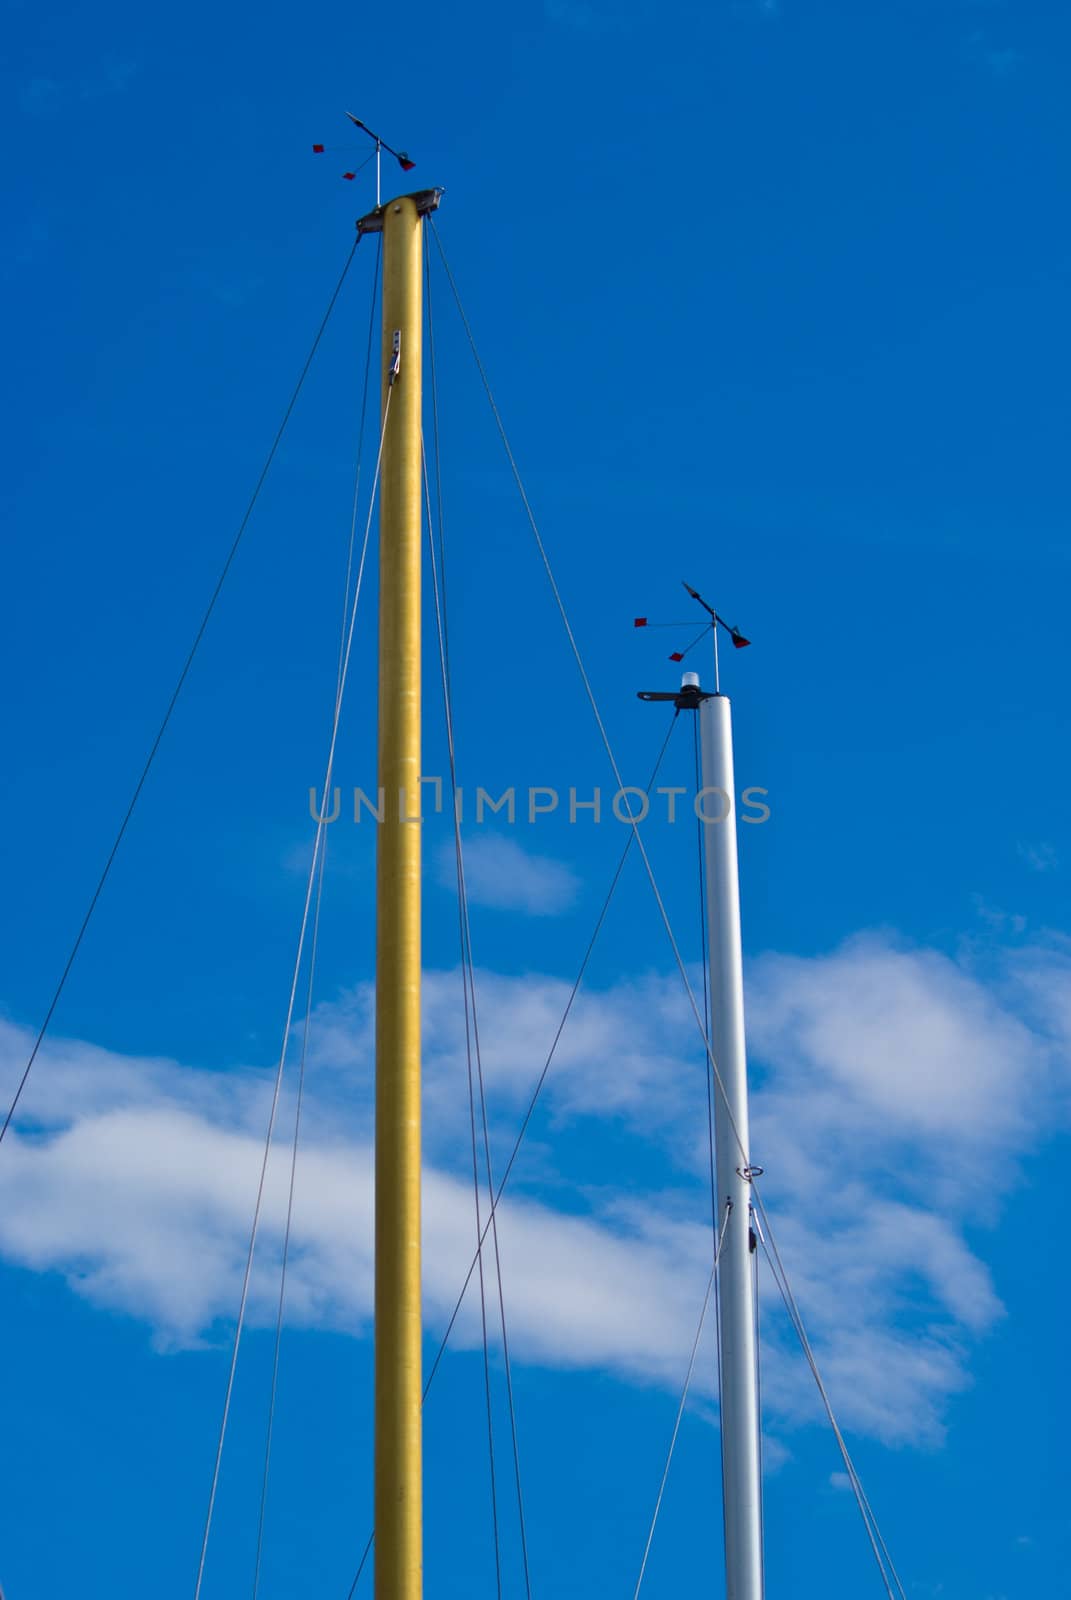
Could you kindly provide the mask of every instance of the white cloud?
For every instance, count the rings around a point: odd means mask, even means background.
[[[871,935],[820,958],[765,957],[757,963],[749,1002],[755,1073],[753,1154],[767,1169],[762,1191],[836,1407],[846,1426],[892,1442],[939,1442],[949,1400],[968,1383],[971,1347],[1003,1313],[996,1287],[966,1233],[996,1219],[1000,1196],[1064,1092],[1071,1025],[1070,947],[1057,940],[1001,960],[986,981],[964,964]],[[528,1165],[503,1202],[501,1236],[511,1337],[522,1360],[611,1371],[634,1381],[680,1384],[706,1279],[705,1122],[702,1052],[676,979],[652,976],[581,994],[548,1078],[540,1128],[538,1193]],[[32,1269],[58,1271],[93,1304],[143,1317],[162,1346],[210,1339],[235,1308],[267,1114],[268,1075],[242,1067],[222,1075],[56,1041],[35,1068],[25,1118],[0,1155],[0,1253]],[[370,1317],[372,989],[363,984],[315,1012],[290,1285],[290,1316],[301,1324],[363,1331]],[[468,1154],[466,1059],[458,973],[428,973],[425,987],[426,1123],[425,1289],[430,1327],[443,1326],[471,1258],[474,1234]],[[564,1009],[569,987],[553,977],[477,973],[482,1052],[498,1170]],[[779,1430],[816,1420],[818,1403],[767,1282],[765,1405]],[[271,1321],[284,1216],[287,1153],[273,1156],[251,1311],[255,1324]],[[599,1139],[612,1138],[626,1199],[592,1186],[588,1161]],[[0,1023],[0,1083],[15,1079],[27,1044],[23,1030]],[[479,1326],[466,1312],[457,1337],[473,1345]],[[710,1396],[709,1366],[697,1379],[697,1399]]]
[[[986,981],[969,964],[872,934],[818,959],[767,956],[756,963],[749,999],[752,1047],[767,1073],[753,1104],[753,1148],[770,1173],[763,1186],[777,1207],[781,1245],[832,1393],[854,1426],[890,1440],[940,1440],[946,1401],[969,1381],[969,1346],[1003,1314],[989,1271],[967,1243],[966,1230],[997,1221],[1000,1197],[1018,1180],[1018,1164],[1067,1093],[1071,1006],[1065,1002],[1071,961],[1061,942],[1000,957]],[[792,1397],[777,1397],[788,1412]]]
[[[1040,873],[1045,873],[1057,870],[1059,866],[1059,859],[1055,848],[1049,841],[1041,841],[1034,843],[1019,843],[1017,847],[1019,854],[1031,870]]]
[[[893,1126],[905,1134],[948,1137],[967,1143],[1007,1140],[1025,1115],[1038,1061],[1037,1042],[1028,1027],[1009,1012],[967,971],[939,952],[899,949],[885,939],[870,937],[852,941],[826,958],[766,957],[758,963],[752,987],[751,1034],[759,1053],[798,1075],[815,1076],[840,1102],[843,1120],[871,1122],[879,1133]]]
[[[579,880],[567,865],[557,860],[528,853],[514,840],[497,834],[479,834],[463,841],[466,890],[470,903],[496,909],[517,910],[539,916],[560,914],[574,904],[580,888]],[[437,879],[443,887],[456,891],[455,846],[451,841],[442,846],[436,858]]]
[[[651,975],[617,983],[611,991],[580,990],[556,1049],[544,1099],[559,1119],[579,1116],[618,1119],[649,1134],[678,1126],[687,1115],[694,1086],[702,1083],[702,1050],[679,980]],[[503,975],[479,968],[474,976],[482,1069],[491,1093],[492,1107],[505,1131],[514,1129],[546,1060],[571,992],[570,982],[543,974]],[[467,1094],[458,1094],[468,1075],[460,972],[431,970],[424,973],[423,1000],[425,1106],[432,1151],[456,1148],[458,1128],[468,1120]],[[356,1075],[367,1097],[372,1078],[374,986],[365,982],[316,1009],[310,1036],[311,1060],[333,1072],[342,1067]],[[355,1107],[353,1080],[348,1087],[351,1116]]]
[[[97,1305],[138,1315],[152,1324],[160,1345],[195,1345],[235,1309],[263,1144],[246,1126],[252,1104],[262,1102],[264,1085],[243,1076],[230,1080],[230,1103],[223,1103],[209,1075],[160,1064],[118,1062],[98,1079],[100,1110],[81,1109],[51,1132],[8,1136],[0,1169],[0,1249],[7,1259],[37,1270],[61,1270],[74,1290]],[[503,1202],[499,1226],[513,1341],[522,1357],[575,1367],[604,1366],[636,1376],[677,1381],[703,1282],[706,1231],[700,1223],[672,1227],[559,1213],[531,1199]],[[368,1141],[321,1134],[302,1149],[289,1281],[289,1315],[298,1323],[360,1331],[372,1306],[372,1158]],[[430,1165],[425,1171],[424,1280],[429,1322],[444,1326],[471,1260],[475,1234],[470,1180]],[[266,1194],[262,1242],[249,1310],[253,1324],[268,1325],[273,1317],[286,1202],[287,1153],[277,1149]],[[5,1066],[26,1041],[19,1031],[4,1027]],[[480,1337],[476,1318],[461,1317],[458,1341],[472,1345]],[[101,1062],[101,1052],[86,1052],[85,1068]],[[191,1111],[190,1098],[204,1089],[204,1105]]]
[[[981,894],[974,894],[972,898],[977,916],[993,934],[1002,933],[1022,934],[1027,929],[1027,918],[1021,914],[1008,912],[987,902]]]

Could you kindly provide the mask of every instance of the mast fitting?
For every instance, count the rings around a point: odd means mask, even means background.
[[[677,711],[686,710],[696,710],[703,701],[714,697],[714,691],[705,691],[700,688],[699,677],[696,672],[685,672],[682,677],[681,688],[676,692],[660,691],[638,691],[637,697],[646,702],[673,702]]]
[[[439,187],[416,192],[406,197],[415,205],[418,216],[422,217],[438,209],[443,192],[443,187]],[[397,205],[397,199],[377,207],[356,223],[357,233],[361,235],[383,232],[384,216],[388,205]]]

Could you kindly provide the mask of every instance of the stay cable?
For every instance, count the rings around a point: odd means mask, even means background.
[[[350,251],[313,341],[202,617],[101,872],[55,988],[0,1130],[0,1144],[7,1134],[102,893],[199,648],[236,556],[254,509],[347,276],[360,240],[359,234]]]

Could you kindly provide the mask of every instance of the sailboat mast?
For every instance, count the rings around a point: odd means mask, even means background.
[[[719,1232],[722,1236],[719,1271],[720,1397],[726,1579],[726,1600],[761,1600],[764,1593],[759,1399],[753,1229],[751,1216],[748,1114],[740,912],[731,711],[729,697],[716,693],[703,698],[698,708],[702,759],[705,875],[708,911],[711,1000],[711,1048],[721,1082],[714,1085],[715,1155]]]
[[[376,942],[375,1297],[375,1593],[378,1600],[421,1600],[422,1585],[421,1076],[420,992],[421,978],[421,538],[422,218],[438,204],[438,190],[392,199],[357,224],[361,233],[383,233],[382,416],[383,436],[380,482],[378,777],[382,819],[378,832]]]

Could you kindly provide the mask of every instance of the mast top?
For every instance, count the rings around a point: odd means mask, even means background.
[[[374,210],[357,221],[356,227],[359,236],[383,232],[384,214],[388,207],[396,203],[397,199],[408,198],[414,202],[419,216],[424,216],[435,211],[439,206],[443,192],[442,186],[417,191],[408,196],[400,197],[376,206]]]

